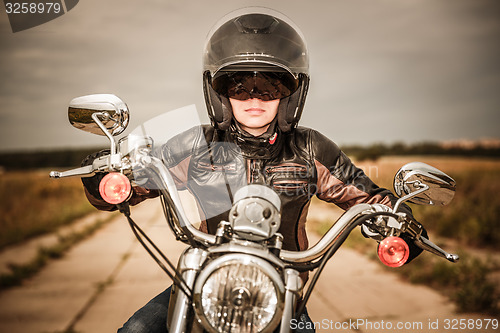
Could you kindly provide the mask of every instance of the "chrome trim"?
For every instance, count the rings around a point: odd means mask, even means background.
[[[276,192],[269,188],[263,185],[252,184],[240,188],[234,195],[232,208],[229,213],[229,219],[233,232],[242,238],[250,240],[259,241],[271,238],[278,230],[281,224],[280,205],[280,199]]]
[[[93,122],[92,115],[97,112],[107,113],[109,117],[104,120],[104,127],[113,135],[119,135],[125,130],[129,122],[129,110],[127,105],[118,96],[111,94],[94,94],[75,98],[70,101],[68,111],[68,118],[72,126],[78,129],[91,133],[99,135],[104,135],[101,127],[96,127],[96,124]]]
[[[400,197],[419,191],[419,195],[414,195],[411,200],[407,199],[410,203],[429,205],[446,205],[453,199],[456,188],[456,182],[446,174],[439,170],[427,164],[420,162],[412,162],[405,165],[399,169],[394,178],[394,187],[396,194]],[[423,184],[427,186],[427,191],[420,191]]]
[[[96,112],[91,115],[93,120],[99,127],[102,131],[108,138],[110,142],[110,151],[111,153],[109,159],[109,168],[111,169],[120,168],[121,164],[121,156],[118,152],[118,147],[116,142],[113,136],[106,127],[103,123],[99,117],[101,117],[105,120],[109,119],[110,115],[106,112]]]
[[[212,273],[224,266],[229,265],[235,262],[239,262],[247,265],[252,264],[263,270],[270,278],[272,280],[276,290],[277,296],[277,307],[273,318],[268,325],[262,332],[272,332],[276,327],[281,319],[284,303],[285,287],[282,278],[275,268],[269,263],[266,260],[250,255],[238,253],[231,253],[217,258],[207,264],[199,274],[196,280],[193,291],[193,296],[194,306],[197,317],[203,324],[205,328],[213,333],[217,333],[205,318],[203,310],[201,307],[201,293],[203,286]]]
[[[292,319],[295,312],[296,303],[299,297],[303,287],[302,279],[300,277],[299,272],[293,269],[286,269],[284,273],[285,273],[285,283],[286,287],[283,313],[281,321],[280,333],[290,333],[290,324]]]
[[[398,211],[399,207],[403,202],[407,201],[416,196],[428,190],[429,188],[429,186],[425,184],[420,183],[418,184],[414,184],[414,186],[418,186],[421,188],[420,189],[412,193],[410,193],[398,199],[394,207],[393,211],[396,212]]]
[[[192,289],[196,279],[196,276],[201,268],[207,257],[207,252],[198,248],[187,248],[179,259],[178,269],[181,273],[182,277],[190,289]],[[191,303],[188,297],[184,293],[178,290],[175,299],[171,299],[174,305],[172,316],[169,316],[168,323],[169,332],[176,333],[182,333],[186,332],[187,321],[189,318],[189,311],[191,307]]]
[[[231,241],[231,242],[220,245],[216,247],[212,247],[206,250],[210,253],[240,253],[246,255],[250,255],[258,257],[270,262],[277,267],[284,268],[284,264],[281,260],[271,253],[268,248],[259,245],[253,242],[242,242],[238,244],[237,241]]]
[[[268,187],[263,185],[257,184],[251,184],[243,187],[238,190],[234,195],[233,200],[235,204],[239,201],[248,198],[258,198],[263,199],[271,203],[279,212],[281,208],[281,201],[277,193]]]
[[[420,237],[414,241],[416,245],[423,249],[436,255],[446,259],[451,262],[455,263],[455,262],[459,261],[459,256],[455,254],[451,254],[442,249],[438,246],[426,238],[422,236]]]
[[[96,158],[93,162],[92,165],[90,165],[61,172],[57,171],[51,171],[49,175],[52,178],[59,178],[75,176],[90,177],[94,175],[96,171],[108,171],[109,166],[110,162],[110,155],[107,155]]]
[[[302,251],[292,251],[282,250],[280,253],[280,258],[285,261],[299,263],[303,263],[312,261],[324,254],[333,246],[336,240],[350,224],[354,222],[359,215],[364,214],[373,213],[374,211],[372,205],[368,204],[359,204],[354,206],[344,213],[339,219],[318,242],[318,243],[306,250]]]
[[[186,229],[196,240],[206,244],[215,244],[215,235],[210,235],[199,230],[190,222],[185,213],[174,181],[163,162],[158,158],[148,155],[137,155],[138,161],[145,169],[152,168],[160,174],[157,180],[161,182],[160,189],[166,189],[168,192],[174,204],[178,217],[181,230],[182,229]]]
[[[51,171],[49,175],[50,178],[59,178],[75,176],[82,176],[87,175],[92,176],[94,171],[92,165],[87,166],[73,169],[65,171],[60,172],[58,171]]]

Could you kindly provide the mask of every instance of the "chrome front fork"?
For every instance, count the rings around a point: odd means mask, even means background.
[[[285,269],[285,297],[284,306],[281,323],[280,329],[280,333],[287,333],[291,332],[291,328],[290,324],[296,309],[296,304],[303,286],[303,282],[299,275],[299,272],[293,269]]]
[[[188,296],[181,291],[178,287],[174,286],[169,307],[168,320],[167,326],[169,332],[176,333],[183,333],[187,332],[188,326],[188,320],[192,320],[194,318],[188,318],[192,305]],[[208,252],[198,248],[187,248],[180,258],[178,266],[178,270],[189,288],[193,290],[195,279],[207,256]]]
[[[193,314],[189,312],[192,306],[188,296],[183,293],[177,286],[172,287],[172,294],[169,307],[168,320],[167,326],[170,333],[186,333],[189,328],[188,324]],[[289,333],[291,321],[295,312],[296,304],[302,290],[303,284],[298,271],[291,269],[285,269],[285,290],[284,307],[281,322],[280,333]],[[208,252],[197,248],[187,248],[180,258],[178,266],[179,272],[189,288],[193,290],[195,279],[203,264],[207,257]]]

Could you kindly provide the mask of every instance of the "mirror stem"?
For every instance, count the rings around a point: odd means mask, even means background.
[[[416,196],[428,190],[429,188],[429,186],[425,184],[421,183],[417,184],[421,187],[420,189],[414,192],[400,198],[399,198],[394,207],[393,211],[395,214],[398,210],[400,205],[404,202],[410,199],[415,196]],[[415,183],[414,186],[416,185]]]
[[[102,122],[99,118],[100,117],[106,120],[110,118],[110,115],[106,112],[96,112],[92,114],[92,118],[102,131],[106,135],[110,141],[111,145],[110,150],[111,150],[111,154],[109,162],[109,167],[112,168],[119,167],[121,163],[120,155],[117,152],[117,147],[115,139]]]

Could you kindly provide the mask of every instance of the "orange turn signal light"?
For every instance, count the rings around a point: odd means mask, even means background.
[[[408,259],[410,250],[408,245],[402,238],[398,237],[391,236],[386,238],[379,244],[378,253],[379,259],[386,265],[390,267],[399,267],[406,263]]]
[[[104,176],[99,185],[99,191],[102,197],[107,203],[114,204],[118,204],[122,203],[127,200],[130,196],[131,192],[131,184],[128,178],[124,174],[113,172],[115,173],[110,173]]]

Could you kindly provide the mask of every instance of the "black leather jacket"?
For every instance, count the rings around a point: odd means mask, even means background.
[[[313,129],[299,127],[291,132],[285,133],[270,131],[259,138],[243,135],[238,130],[218,131],[210,126],[202,126],[188,131],[172,139],[158,152],[173,175],[179,189],[188,189],[197,199],[204,222],[200,225],[202,230],[214,234],[220,219],[227,220],[231,206],[231,196],[239,187],[251,183],[261,183],[271,187],[279,194],[282,204],[282,220],[279,232],[284,236],[284,250],[304,250],[309,246],[305,230],[306,219],[311,199],[315,195],[322,200],[331,202],[346,210],[357,203],[379,203],[389,206],[393,205],[397,199],[389,190],[379,187],[370,180],[361,169],[357,168],[338,146],[326,137]],[[157,196],[156,192],[136,187],[130,204],[136,204],[147,198]],[[87,192],[88,200],[99,209],[112,210],[111,206]],[[413,257],[419,253],[411,253]]]

